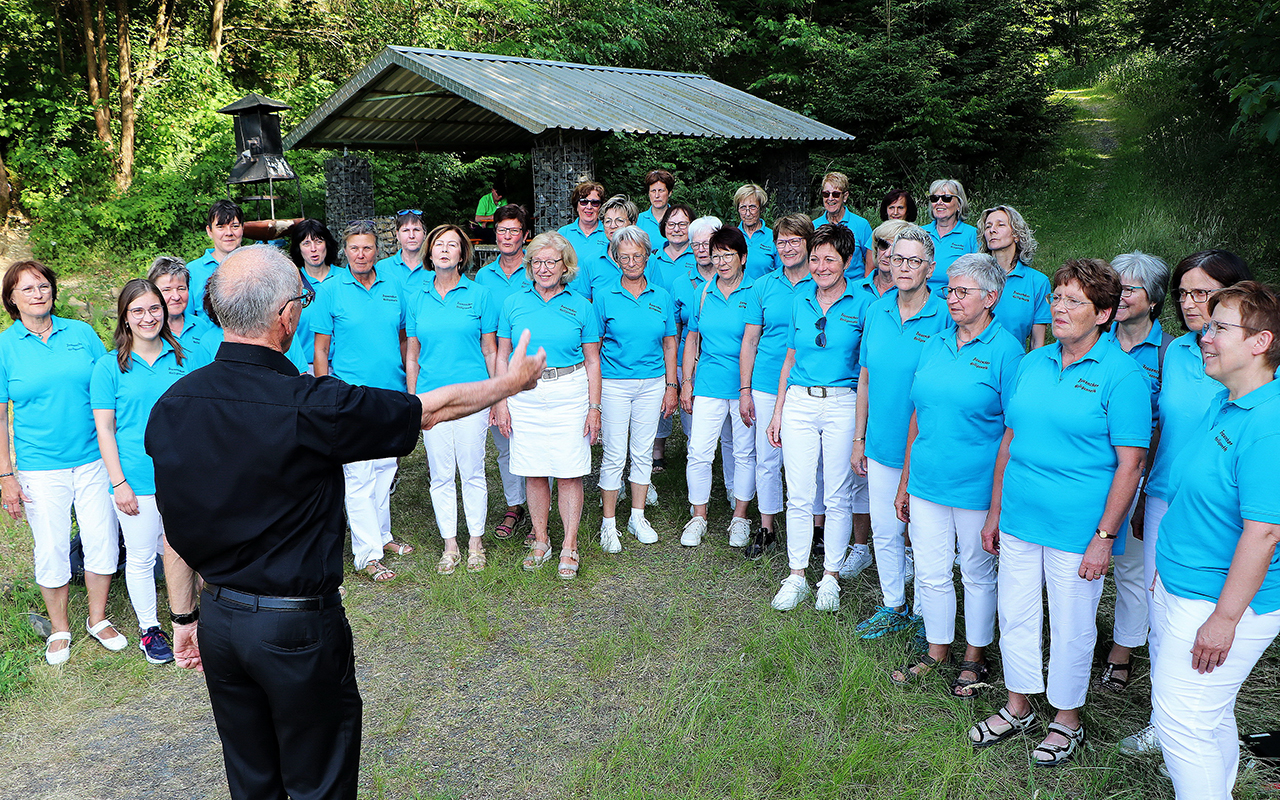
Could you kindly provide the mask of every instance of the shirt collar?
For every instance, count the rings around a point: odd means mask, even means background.
[[[1280,395],[1280,380],[1273,379],[1260,387],[1233,401],[1227,399],[1228,391],[1224,388],[1218,395],[1221,405],[1234,405],[1245,410],[1250,410]]]
[[[287,376],[298,376],[299,372],[296,366],[282,353],[266,346],[224,341],[218,349],[215,360],[222,362],[237,362],[267,368]]]
[[[738,286],[730,295],[731,296],[743,290],[748,289],[753,285],[753,280],[748,276],[744,273],[741,283]],[[718,272],[713,278],[711,282],[715,288],[718,284],[718,280],[719,276]],[[718,291],[713,292],[724,299],[724,295]]]
[[[434,276],[430,281],[424,281],[423,286],[425,292],[435,298],[443,302],[444,299],[435,288]],[[460,275],[458,284],[449,292],[466,289],[470,289],[472,282],[464,275]]]
[[[51,327],[48,333],[50,339],[53,334],[68,327],[68,321],[55,315],[50,314]],[[14,321],[13,326],[17,328],[20,333],[20,338],[29,335],[40,339],[40,337],[26,328],[20,319]]]
[[[1107,348],[1113,347],[1118,348],[1106,335],[1102,335],[1084,356],[1075,363],[1090,360],[1101,363]],[[1050,356],[1058,365],[1060,369],[1062,366],[1062,344],[1056,341],[1050,351]]]
[[[338,279],[343,283],[356,285],[363,289],[365,288],[356,275],[351,270],[347,269]],[[374,269],[375,278],[373,286],[385,280],[385,276],[378,272],[376,265]],[[372,291],[372,285],[367,290]]]
[[[929,317],[936,315],[942,309],[944,305],[940,299],[930,291],[923,306],[913,315],[905,321],[899,323],[904,326],[906,322]],[[900,311],[896,299],[895,302],[885,304],[884,312],[893,315],[900,320]]]

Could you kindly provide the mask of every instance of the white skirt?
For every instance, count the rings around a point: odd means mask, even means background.
[[[510,443],[510,474],[526,477],[578,478],[591,472],[591,454],[589,440],[583,435],[589,404],[588,382],[585,368],[554,380],[539,380],[534,388],[518,393],[507,400],[513,428]]]

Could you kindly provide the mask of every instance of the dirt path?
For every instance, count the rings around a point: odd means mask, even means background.
[[[33,259],[33,255],[29,239],[28,226],[16,224],[0,227],[0,270],[7,269],[9,265],[18,261]]]

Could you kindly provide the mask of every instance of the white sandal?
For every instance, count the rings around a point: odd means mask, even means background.
[[[70,655],[72,637],[69,631],[62,631],[51,634],[46,640],[46,646],[45,657],[48,664],[52,666],[60,665],[64,663],[69,659]],[[57,651],[52,651],[48,650],[48,645],[58,641],[63,641],[67,642],[67,646]]]
[[[110,651],[117,652],[124,649],[127,645],[128,641],[126,637],[117,630],[115,637],[103,638],[100,634],[103,630],[114,627],[109,619],[105,618],[95,625],[90,626],[88,619],[86,619],[86,629],[91,636],[98,641],[104,647]]]

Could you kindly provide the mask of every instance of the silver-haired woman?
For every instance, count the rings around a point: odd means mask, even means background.
[[[962,221],[968,209],[967,195],[960,181],[953,179],[942,179],[931,182],[928,198],[929,208],[933,221],[923,226],[933,239],[936,268],[930,283],[931,289],[939,289],[946,284],[946,272],[954,261],[961,255],[978,252],[978,229]]]

